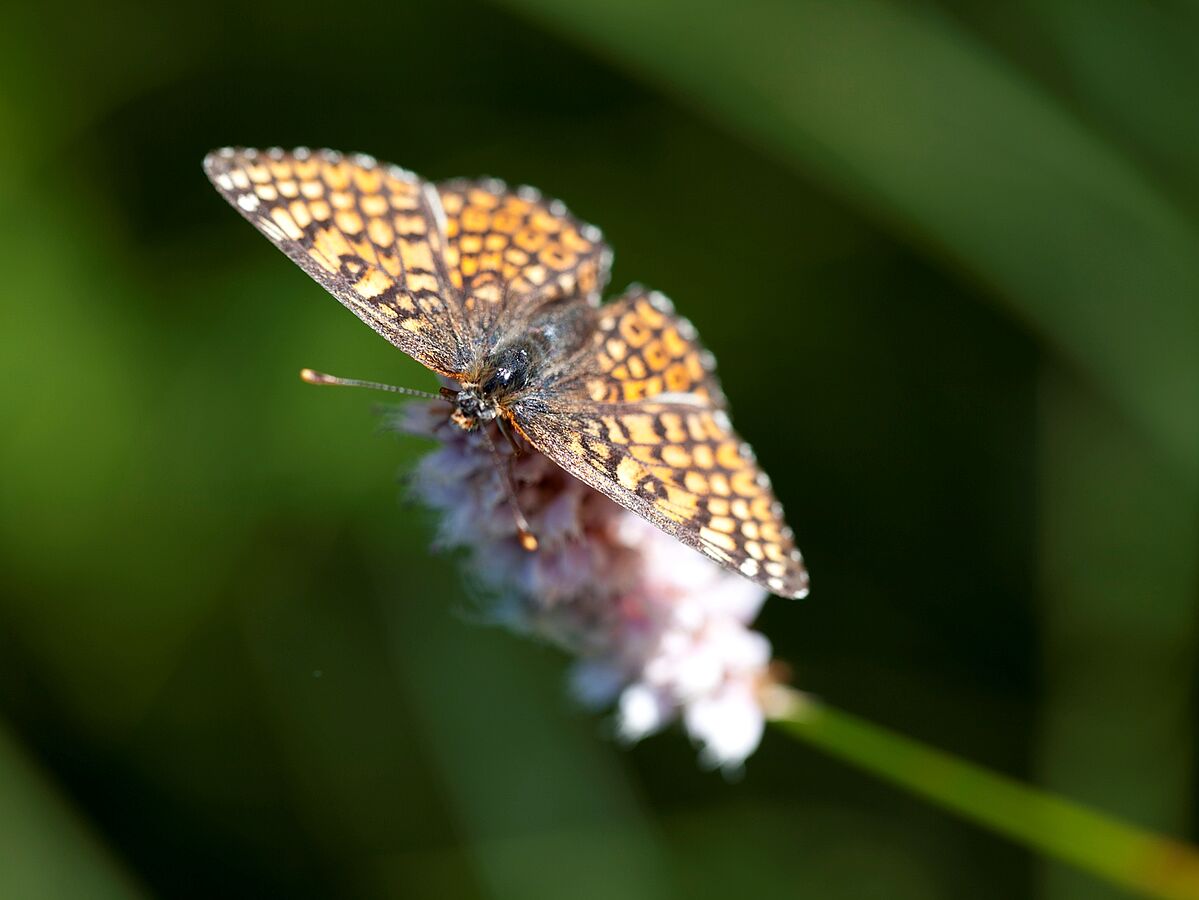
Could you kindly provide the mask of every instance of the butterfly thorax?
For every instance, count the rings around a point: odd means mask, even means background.
[[[451,417],[455,424],[467,431],[472,431],[497,417],[504,405],[529,384],[537,354],[535,346],[529,342],[518,342],[504,347],[486,357],[464,378],[462,388],[454,398],[455,410]]]

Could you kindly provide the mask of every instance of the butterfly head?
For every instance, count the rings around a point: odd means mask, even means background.
[[[482,425],[493,420],[497,417],[499,409],[496,401],[477,386],[467,385],[452,398],[455,408],[451,416],[452,421],[466,431],[473,431]]]
[[[522,343],[516,343],[502,348],[481,362],[476,373],[463,382],[463,387],[452,399],[456,407],[451,419],[465,430],[471,431],[496,418],[502,406],[527,385],[530,377],[533,358],[532,348]]]

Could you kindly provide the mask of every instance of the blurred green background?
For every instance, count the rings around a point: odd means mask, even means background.
[[[737,783],[697,769],[693,750],[676,730],[626,752],[566,697],[559,654],[474,624],[453,560],[429,556],[430,519],[398,501],[396,478],[426,447],[377,432],[369,394],[311,390],[296,378],[301,366],[427,388],[432,377],[357,322],[228,208],[200,173],[202,155],[220,144],[328,146],[371,153],[435,178],[486,173],[539,186],[603,229],[616,251],[614,290],[636,279],[670,294],[715,351],[740,426],[773,476],[814,574],[809,600],[769,602],[759,622],[804,689],[869,719],[1148,828],[1195,837],[1195,619],[1199,587],[1199,14],[1189,3],[1093,0],[696,4],[601,0],[294,5],[266,3],[65,3],[7,8],[0,36],[0,423],[0,896],[29,897],[931,898],[1099,898],[1125,895],[1030,854],[772,732]]]

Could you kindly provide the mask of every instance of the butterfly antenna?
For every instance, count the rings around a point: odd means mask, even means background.
[[[307,383],[317,385],[327,385],[368,388],[383,391],[428,399],[448,400],[444,395],[370,381],[338,377],[310,369],[305,367],[300,373],[300,378]]]
[[[487,428],[483,427],[481,431],[500,477],[501,483],[505,498],[511,509],[515,520],[521,545],[525,550],[531,552],[536,550],[539,545],[538,540],[532,532],[528,522],[517,501],[515,487],[505,460],[501,457]]]

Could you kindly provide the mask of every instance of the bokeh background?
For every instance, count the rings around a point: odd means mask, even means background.
[[[453,560],[429,555],[431,521],[399,500],[397,477],[426,447],[376,430],[372,395],[305,388],[300,366],[424,387],[432,378],[347,313],[228,208],[200,173],[202,154],[220,144],[329,146],[372,153],[433,178],[486,174],[538,185],[602,227],[616,251],[614,289],[636,279],[670,294],[717,354],[738,423],[773,476],[814,574],[810,599],[769,602],[759,622],[804,688],[853,713],[1149,828],[1195,836],[1195,612],[1199,596],[1199,12],[1180,0],[660,3],[633,0],[300,4],[111,2],[9,6],[0,39],[0,893],[6,897],[864,898],[1123,897],[772,732],[739,781],[702,771],[677,730],[625,751],[566,697],[559,654],[475,624]]]

